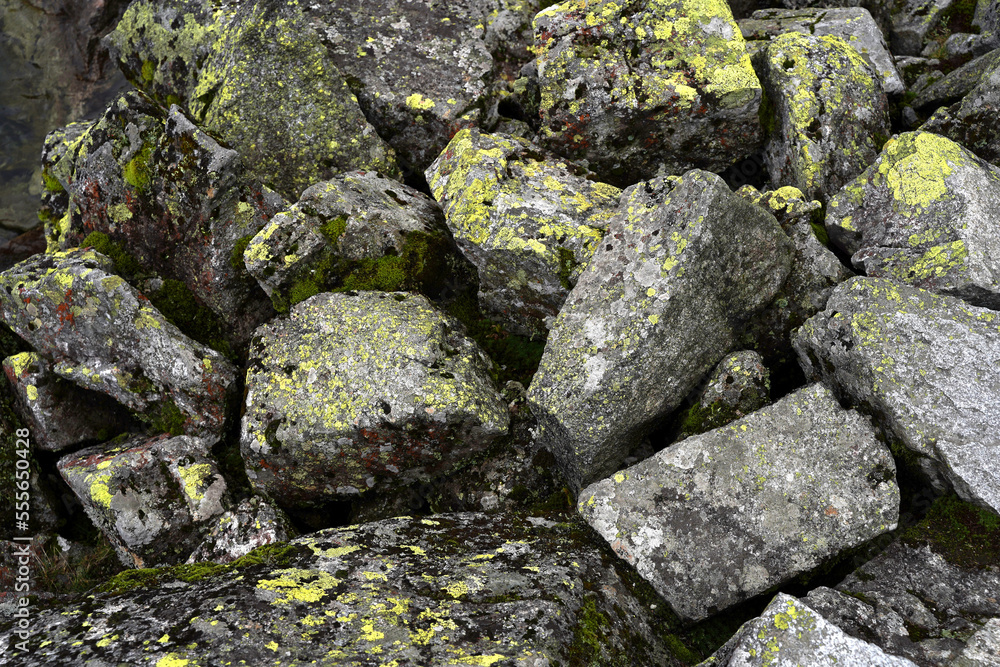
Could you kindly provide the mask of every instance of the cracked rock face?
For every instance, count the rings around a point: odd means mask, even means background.
[[[674,611],[685,621],[699,621],[812,569],[829,558],[896,527],[900,494],[895,482],[895,464],[887,448],[877,441],[870,424],[854,411],[844,411],[823,385],[811,385],[730,425],[681,441],[648,459],[582,490],[577,507],[587,522],[668,601]]]
[[[539,441],[555,455],[569,483],[578,488],[613,472],[654,423],[676,407],[735,344],[740,329],[749,317],[768,304],[789,273],[792,245],[771,214],[733,194],[718,176],[695,170],[682,177],[659,178],[627,188],[602,242],[567,299],[548,338],[542,360],[528,390],[528,400],[540,426]]]
[[[874,415],[890,437],[922,457],[929,458],[963,498],[1000,513],[1000,469],[996,459],[1000,448],[1000,365],[1000,313],[972,306],[962,301],[876,278],[854,278],[835,288],[825,311],[810,319],[792,340],[807,377],[821,379],[836,389],[838,395]]]
[[[489,375],[490,361],[476,343],[461,334],[458,322],[439,312],[424,296],[401,293],[362,292],[318,295],[293,308],[288,320],[276,320],[259,330],[247,377],[246,413],[243,418],[241,448],[252,486],[285,507],[307,506],[358,495],[376,486],[401,484],[457,469],[467,458],[507,432],[509,414]]]

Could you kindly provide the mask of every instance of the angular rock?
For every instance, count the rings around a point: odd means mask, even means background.
[[[962,653],[948,667],[991,667],[996,665],[997,657],[1000,653],[1000,618],[993,618],[986,622],[969,641]]]
[[[436,297],[447,286],[450,262],[460,261],[457,250],[446,227],[440,207],[420,192],[373,172],[352,172],[309,187],[295,205],[275,216],[247,245],[243,257],[245,265],[271,299],[276,309],[281,312],[315,294],[339,288],[391,291],[416,289]]]
[[[242,425],[241,449],[253,487],[285,508],[319,506],[331,500],[350,498],[377,486],[401,485],[462,467],[467,456],[507,433],[509,414],[489,375],[491,362],[475,343],[461,334],[461,324],[438,311],[420,294],[365,292],[317,295],[294,307],[288,320],[276,320],[258,330],[247,376],[246,408]]]
[[[677,440],[717,428],[749,414],[770,403],[770,374],[764,365],[762,357],[755,351],[744,350],[729,355],[721,361],[711,373],[706,386],[700,391],[696,401],[685,414]]]
[[[939,108],[920,129],[937,133],[952,139],[993,165],[1000,166],[1000,48],[990,54],[997,57],[993,67],[983,75],[976,86],[959,102],[948,108]]]
[[[77,249],[46,255],[38,255],[0,274],[0,317],[52,365],[52,371],[84,388],[107,394],[135,412],[159,430],[196,435],[219,434],[226,415],[227,394],[236,379],[236,369],[217,352],[185,336],[121,278],[111,273],[112,261],[91,249]]]
[[[63,609],[33,611],[33,633],[28,642],[33,666],[82,664],[83,660],[113,664],[252,664],[275,663],[442,665],[528,665],[617,664],[624,655],[631,664],[679,667],[663,635],[664,614],[649,608],[655,596],[641,581],[636,585],[625,568],[563,514],[549,518],[512,514],[462,513],[419,519],[406,517],[314,533],[282,547],[266,548],[232,564],[196,570],[169,569],[145,573],[151,585],[112,596],[101,594]],[[7,627],[0,634],[3,646],[16,640]],[[135,578],[122,577],[109,585],[127,588]]]
[[[517,137],[466,130],[455,135],[448,147],[426,172],[433,193],[444,209],[447,223],[464,255],[472,262],[479,272],[479,304],[487,315],[521,334],[544,336],[603,236],[610,217],[614,214],[621,191],[610,185],[586,180],[587,172]]]
[[[747,319],[768,304],[789,273],[792,245],[770,214],[733,194],[718,176],[695,170],[682,177],[658,178],[626,189],[604,239],[570,294],[549,335],[540,365],[529,387],[528,401],[540,426],[539,441],[554,454],[569,483],[577,489],[612,472],[656,422],[677,407],[733,346]]]
[[[621,186],[654,176],[661,164],[674,175],[693,168],[720,171],[757,150],[762,136],[758,114],[762,90],[750,62],[743,39],[724,0],[651,0],[622,4],[607,0],[592,2],[573,0],[548,7],[537,15],[534,22],[542,124],[540,134],[542,145],[595,171],[601,179]]]
[[[227,484],[207,452],[212,442],[198,438],[162,435],[152,440],[139,436],[117,444],[108,444],[80,450],[59,460],[59,472],[79,499],[90,518],[115,547],[122,562],[131,567],[141,568],[183,563],[208,529],[210,520],[223,513]]]
[[[822,378],[844,399],[874,415],[891,440],[936,463],[961,497],[1000,513],[1000,435],[1000,366],[994,362],[1000,357],[1000,316],[995,311],[971,306],[962,301],[876,278],[854,278],[837,287],[828,301],[827,310],[807,321],[792,340],[807,378]]]
[[[950,105],[960,101],[974,89],[995,70],[1000,66],[1000,49],[996,49],[967,63],[959,68],[948,73],[942,78],[920,91],[910,104],[915,109],[929,111],[943,105]],[[927,126],[925,130],[942,134]]]
[[[211,56],[202,65],[189,107],[192,117],[238,152],[245,161],[249,174],[290,200],[297,200],[304,189],[341,171],[369,169],[392,175],[398,174],[394,153],[366,120],[353,93],[323,45],[319,35],[296,4],[277,0],[260,0],[239,4],[231,21],[214,45]]]
[[[830,201],[825,224],[832,242],[852,256],[852,264],[870,276],[883,277],[945,294],[953,295],[977,305],[1000,309],[1000,171],[948,139],[926,132],[905,133],[887,143],[877,161]]]
[[[878,441],[869,423],[855,412],[842,409],[828,390],[816,383],[727,426],[686,440],[581,491],[578,509],[587,522],[665,598],[677,614],[686,621],[699,621],[815,568],[836,555],[896,527],[900,494],[895,482],[895,464],[887,448]]]
[[[795,33],[784,33],[769,43],[761,69],[761,80],[776,120],[765,148],[765,162],[774,185],[791,185],[799,189],[809,198],[825,201],[876,159],[881,142],[890,134],[887,102],[879,80],[859,53],[838,36],[828,35],[819,37]]]
[[[941,24],[944,12],[951,7],[955,0],[899,0],[893,5],[891,15],[890,41],[891,51],[896,55],[920,55],[928,39],[929,33]]]
[[[859,7],[867,10],[877,23],[884,34],[889,34],[890,23],[890,12],[895,0],[769,0],[765,3],[755,3],[781,7],[789,9],[824,8],[855,8]]]
[[[1000,48],[1000,5],[989,0],[981,0],[977,3],[972,23],[975,27],[980,29],[982,37],[984,43],[994,48]]]
[[[236,508],[213,518],[211,527],[204,539],[191,553],[187,560],[188,564],[206,561],[221,563],[228,563],[246,555],[260,546],[289,541],[296,533],[288,518],[281,510],[257,496],[253,496],[240,502]]]
[[[825,619],[802,601],[780,592],[760,616],[744,624],[736,635],[699,667],[824,667],[831,664],[862,665],[869,667],[918,667],[908,659],[887,654],[875,645],[853,638]]]
[[[38,354],[31,352],[24,352],[3,360],[3,369],[17,396],[20,414],[30,430],[33,446],[45,451],[57,451],[84,444],[104,442],[119,434],[137,426],[123,407],[106,395],[83,389],[53,373],[49,363]]]
[[[764,9],[754,12],[750,18],[739,22],[741,33],[748,42],[752,40],[772,39],[785,32],[795,32],[819,36],[832,35],[842,38],[847,44],[857,51],[878,75],[884,92],[888,95],[903,95],[906,87],[889,51],[880,28],[868,10],[859,7],[851,8],[822,8],[793,10],[781,9]]]

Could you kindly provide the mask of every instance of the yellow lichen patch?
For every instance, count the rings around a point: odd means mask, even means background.
[[[211,465],[207,463],[184,466],[178,466],[178,473],[182,480],[184,491],[188,498],[196,503],[200,501],[204,497],[204,493],[203,489],[206,485],[206,479],[214,474]]]
[[[316,602],[326,596],[330,590],[340,585],[340,580],[327,572],[320,570],[293,569],[278,570],[270,574],[279,576],[273,579],[262,579],[257,582],[256,588],[278,593],[279,597],[273,600],[271,604],[282,604],[294,601],[311,602]]]
[[[434,104],[433,100],[424,97],[419,93],[415,93],[406,98],[406,103],[408,107],[419,110],[428,110],[433,108]]]
[[[156,662],[156,667],[194,667],[191,662],[187,659],[182,658],[175,653],[170,653]]]
[[[955,167],[965,164],[968,160],[962,147],[948,139],[932,133],[916,132],[905,134],[886,143],[878,167],[878,172],[896,201],[909,208],[921,209],[946,196],[950,189],[945,179],[952,174]]]
[[[968,259],[968,252],[964,241],[960,240],[935,246],[928,249],[914,262],[897,267],[893,272],[897,277],[920,280],[944,276],[944,275],[964,266]]]
[[[352,545],[323,549],[310,542],[309,547],[315,555],[327,558],[340,558],[360,550],[362,546]]]

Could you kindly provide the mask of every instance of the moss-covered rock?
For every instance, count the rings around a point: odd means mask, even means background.
[[[677,440],[718,428],[747,415],[770,403],[770,374],[764,365],[762,357],[754,351],[744,350],[726,356],[711,372],[706,385],[700,391],[696,400],[683,416]]]

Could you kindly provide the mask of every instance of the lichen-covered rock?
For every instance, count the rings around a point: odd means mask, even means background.
[[[665,640],[663,606],[649,589],[564,515],[482,514],[466,513],[419,519],[404,517],[314,533],[282,547],[268,547],[228,566],[192,566],[120,575],[108,588],[141,586],[118,595],[99,594],[63,609],[32,612],[31,662],[39,667],[92,664],[169,665],[263,664],[408,665],[657,665],[679,667]],[[16,641],[9,622],[0,626],[0,645],[6,647]]]
[[[81,450],[59,459],[59,472],[82,503],[88,516],[115,547],[122,562],[131,567],[141,568],[183,563],[201,540],[202,532],[207,532],[211,519],[223,513],[227,487],[224,479],[208,453],[211,441],[185,436],[171,437],[165,434],[151,440],[140,436],[115,444],[111,443]]]
[[[275,216],[247,245],[243,257],[247,269],[270,297],[276,309],[281,312],[315,294],[339,288],[390,291],[416,289],[435,297],[447,286],[451,262],[461,261],[439,206],[420,192],[373,172],[352,172],[309,187],[295,205]]]
[[[970,639],[967,645],[959,656],[948,667],[991,667],[996,664],[996,656],[1000,655],[1000,618],[994,618],[987,621]]]
[[[747,319],[768,304],[789,273],[792,245],[771,214],[733,194],[719,177],[695,169],[681,177],[673,176],[636,184],[625,191],[604,239],[567,299],[548,338],[540,365],[529,387],[528,400],[540,426],[539,440],[555,455],[569,483],[577,488],[613,472],[654,424],[681,403],[703,377],[733,347]]]
[[[874,415],[889,437],[919,455],[936,461],[961,497],[1000,512],[1000,436],[1000,367],[994,361],[1000,357],[1000,315],[994,311],[971,306],[959,300],[881,279],[854,278],[835,288],[826,310],[807,321],[792,340],[807,377],[821,378],[845,399]]]
[[[888,95],[901,95],[907,89],[889,51],[880,28],[866,8],[823,8],[792,10],[782,9],[764,9],[754,12],[751,18],[738,23],[745,40],[755,40],[770,39],[786,32],[796,32],[818,36],[833,35],[840,37],[850,46],[857,51],[879,76],[883,91]]]
[[[932,30],[940,25],[945,12],[956,0],[898,0],[892,7],[891,17],[890,38],[891,51],[898,56],[909,55],[913,56],[920,55]]]
[[[712,371],[706,384],[691,407],[686,412],[676,440],[717,428],[762,408],[770,402],[770,374],[764,365],[762,357],[755,351],[744,350],[726,356]]]
[[[70,194],[67,212],[57,221],[46,226],[50,250],[77,247],[95,230],[121,245],[126,253],[143,268],[167,280],[180,281],[198,305],[208,309],[220,330],[220,338],[233,340],[237,348],[245,348],[252,331],[274,314],[265,296],[239,260],[233,261],[234,248],[240,239],[255,234],[273,214],[287,206],[281,198],[249,178],[239,155],[196,127],[176,106],[166,113],[140,93],[133,91],[122,96],[108,108],[103,117],[70,145],[52,171]],[[143,285],[139,287],[153,299],[154,285]],[[72,170],[62,164],[73,161]]]
[[[296,4],[279,0],[258,0],[239,4],[230,23],[222,33],[200,70],[197,85],[189,103],[192,117],[235,149],[244,160],[249,173],[293,202],[310,185],[345,170],[370,169],[393,175],[398,173],[394,153],[365,118],[353,93],[314,29]]]
[[[931,111],[943,105],[950,105],[960,101],[989,76],[991,72],[1000,66],[1000,49],[996,49],[975,59],[948,73],[925,88],[921,90],[910,104],[914,109]],[[928,131],[936,131],[929,128],[922,128]]]
[[[0,274],[0,317],[52,364],[53,372],[87,389],[106,394],[136,412],[159,430],[196,435],[220,433],[226,414],[227,392],[235,380],[236,370],[219,353],[185,336],[150,305],[147,299],[112,272],[112,261],[91,249],[77,249],[46,255],[38,255]]]
[[[980,30],[983,43],[988,45],[992,48],[1000,48],[1000,5],[990,0],[979,0],[976,6],[972,22],[974,26]]]
[[[69,187],[73,180],[80,143],[97,121],[90,121],[72,123],[64,127],[53,130],[45,137],[41,153],[41,169],[43,185],[40,204],[38,208],[38,219],[43,223],[46,239],[50,237],[61,222],[68,212],[70,199]]]
[[[108,396],[83,389],[53,373],[50,364],[37,353],[23,352],[3,360],[3,369],[17,396],[20,415],[30,429],[33,446],[46,451],[57,451],[80,445],[106,441],[135,426],[127,411]]]
[[[530,32],[531,18],[537,10],[538,0],[488,0],[484,2],[436,2],[432,0],[396,0],[374,3],[367,0],[340,0],[307,6],[306,13],[320,34],[333,62],[344,74],[367,117],[396,152],[405,167],[420,174],[427,169],[457,131],[493,121],[504,68],[508,77],[514,77],[520,64],[530,59],[519,33]],[[513,62],[505,68],[502,61],[511,56]]]
[[[758,6],[763,4],[788,9],[825,8],[862,8],[869,12],[884,34],[889,34],[890,22],[890,12],[895,0],[768,0],[764,2],[751,2]],[[752,11],[746,14],[751,15]]]
[[[976,86],[963,97],[961,101],[948,108],[939,108],[920,129],[945,136],[957,142],[983,159],[1000,168],[1000,48],[990,54],[994,60],[991,69],[983,73]]]
[[[240,502],[235,509],[214,517],[204,539],[191,553],[187,560],[188,564],[206,561],[221,563],[231,562],[246,555],[258,547],[287,541],[295,536],[296,532],[285,514],[278,508],[257,496],[253,496]]]
[[[890,133],[887,102],[879,79],[861,56],[841,38],[833,35],[817,36],[786,32],[770,42],[762,62],[761,80],[776,121],[765,148],[765,162],[774,185],[793,185],[810,198],[825,201],[875,160],[881,143]]]
[[[916,132],[900,135],[887,143],[877,161],[830,200],[825,225],[833,242],[852,256],[852,264],[869,276],[884,277],[937,292],[957,296],[977,305],[1000,309],[1000,168],[993,167],[952,141],[932,133]]]
[[[241,448],[252,486],[284,507],[306,507],[355,496],[377,486],[401,484],[460,468],[469,454],[482,449],[508,430],[509,414],[489,375],[491,363],[478,345],[460,333],[461,324],[437,310],[422,294],[364,292],[317,295],[292,308],[289,320],[276,320],[258,330],[247,376],[246,410],[243,418]]]
[[[900,502],[892,455],[877,439],[869,423],[855,412],[842,409],[827,388],[815,383],[730,425],[684,440],[635,465],[582,490],[578,507],[585,520],[668,601],[680,618],[696,622],[811,570],[842,552],[896,527]]]
[[[461,251],[479,271],[479,306],[491,317],[523,335],[544,335],[602,238],[610,217],[615,212],[621,191],[612,186],[586,179],[587,172],[517,137],[464,130],[457,134],[426,173],[433,193],[444,209],[447,222]]]
[[[735,636],[699,667],[824,667],[832,664],[861,665],[868,667],[918,667],[908,659],[887,654],[877,646],[850,636],[812,609],[805,602],[780,592],[760,616],[744,624]]]
[[[695,168],[718,171],[754,152],[761,140],[758,113],[762,93],[742,37],[725,0],[638,0],[627,2],[573,0],[553,5],[539,13],[534,20],[542,125],[540,137],[544,146],[595,171],[603,180],[623,186],[654,175],[661,164],[673,175]]]

